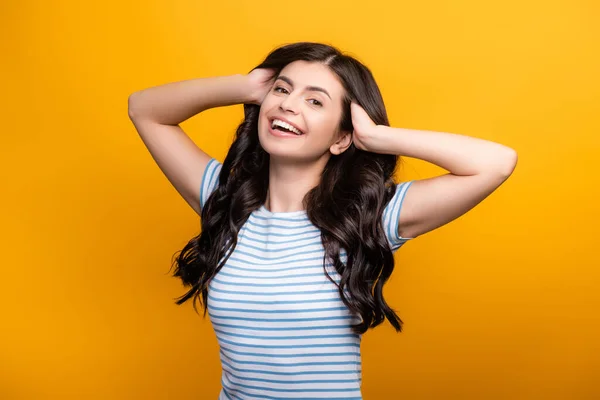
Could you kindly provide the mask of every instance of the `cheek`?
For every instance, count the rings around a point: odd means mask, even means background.
[[[260,120],[259,121],[263,119],[266,119],[266,114],[267,114],[273,110],[273,109],[276,105],[274,101],[273,100],[272,96],[267,95],[267,96],[263,101],[260,106],[259,116]]]
[[[318,142],[327,143],[331,142],[335,136],[338,126],[336,122],[330,118],[326,117],[320,117],[308,121],[309,131],[314,133]]]
[[[261,108],[269,109],[273,107],[278,100],[277,96],[276,96],[270,91],[265,97],[261,105]]]
[[[272,108],[272,105],[265,99],[260,106],[259,115],[259,123],[260,123],[267,118],[266,115]]]

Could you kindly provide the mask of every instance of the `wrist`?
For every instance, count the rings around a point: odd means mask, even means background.
[[[237,90],[237,104],[245,104],[254,103],[257,96],[256,95],[255,90],[247,75],[241,74],[236,74],[231,76],[232,79]]]
[[[378,148],[374,151],[383,154],[396,154],[395,149],[395,145],[393,140],[394,136],[390,131],[392,128],[386,125],[375,125],[372,129],[371,135],[372,139],[373,137],[374,147]]]
[[[247,74],[235,74],[234,78],[238,87],[240,91],[240,103],[245,104],[260,104],[260,89]]]

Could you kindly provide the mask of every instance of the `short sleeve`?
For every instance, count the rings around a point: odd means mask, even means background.
[[[212,193],[218,186],[218,180],[219,176],[222,166],[222,164],[215,159],[211,158],[208,163],[205,169],[200,187],[200,209],[202,210],[208,199]]]
[[[411,238],[404,238],[399,235],[399,220],[400,212],[406,193],[413,181],[409,181],[407,182],[403,182],[396,185],[396,192],[385,208],[382,217],[383,227],[387,238],[393,251],[398,249]]]

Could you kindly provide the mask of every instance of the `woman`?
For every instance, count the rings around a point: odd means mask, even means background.
[[[517,158],[514,150],[499,144],[455,134],[390,128],[381,93],[369,69],[356,60],[327,45],[315,43],[296,43],[273,50],[250,74],[188,80],[154,87],[130,95],[129,116],[157,164],[181,195],[201,217],[202,233],[191,240],[177,256],[175,275],[192,288],[176,302],[181,304],[193,296],[208,312],[219,342],[222,371],[221,399],[308,398],[361,399],[360,341],[363,333],[387,320],[400,332],[403,323],[385,301],[381,292],[394,267],[393,252],[409,240],[450,222],[474,207],[503,183],[513,171]],[[197,147],[177,124],[208,108],[244,103],[245,117],[222,164]],[[422,159],[449,170],[447,175],[396,184],[392,179],[400,155]]]

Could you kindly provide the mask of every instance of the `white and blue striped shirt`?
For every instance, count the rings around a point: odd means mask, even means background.
[[[361,336],[352,332],[350,325],[361,321],[360,316],[351,314],[341,300],[336,286],[327,279],[323,270],[324,249],[321,241],[319,229],[310,222],[305,211],[283,212],[271,212],[262,206],[251,214],[239,232],[237,245],[227,262],[209,283],[207,304],[209,316],[219,343],[222,374],[220,400],[281,399],[361,399]],[[398,235],[398,217],[405,193],[412,182],[399,183],[395,196],[384,210],[383,221],[387,238],[394,252],[409,239]],[[203,207],[212,191],[217,187],[218,177],[222,164],[211,158],[205,171],[200,191],[200,206]],[[326,270],[338,284],[341,277],[329,262]],[[346,262],[346,255],[342,250],[341,261]]]

